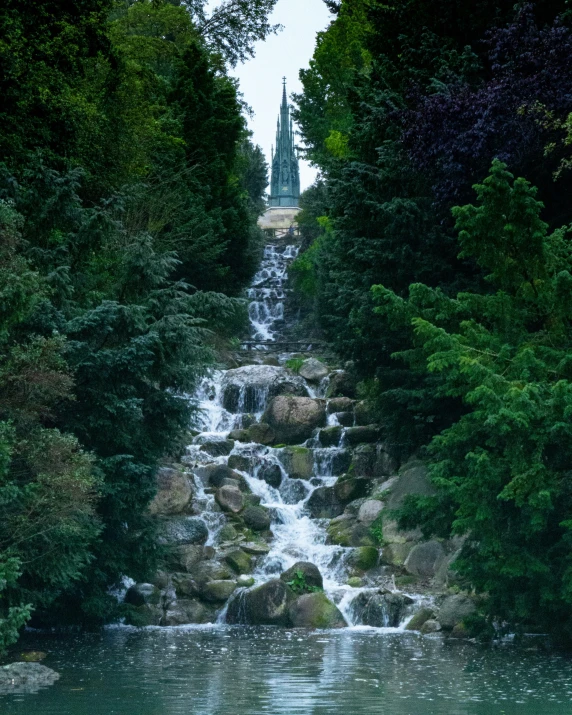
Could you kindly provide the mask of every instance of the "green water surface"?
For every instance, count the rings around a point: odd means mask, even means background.
[[[485,647],[413,634],[347,629],[335,632],[312,632],[266,628],[200,628],[134,630],[119,628],[92,635],[27,635],[22,646],[49,652],[45,664],[61,672],[61,679],[54,685],[39,692],[0,694],[1,715],[377,715],[533,715],[572,714],[572,659],[560,653],[544,652],[531,641],[525,646]]]

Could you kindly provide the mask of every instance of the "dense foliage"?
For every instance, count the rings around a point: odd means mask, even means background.
[[[0,126],[0,648],[10,642],[34,609],[36,619],[96,623],[118,616],[113,590],[124,575],[143,580],[153,571],[156,546],[146,508],[153,494],[158,461],[179,448],[195,408],[186,397],[215,356],[213,346],[242,326],[245,310],[239,295],[257,263],[262,238],[256,225],[267,180],[263,153],[250,143],[237,86],[224,69],[252,54],[252,42],[274,31],[266,19],[276,0],[227,0],[207,15],[204,2],[141,0],[30,3],[8,0],[0,8],[0,90],[3,97]]]
[[[389,5],[373,0],[327,3],[336,14],[329,28],[319,36],[311,67],[301,75],[305,91],[297,98],[297,117],[307,144],[308,157],[321,169],[320,182],[305,195],[300,225],[308,248],[293,265],[293,281],[342,357],[353,360],[385,430],[388,445],[402,458],[421,450],[432,465],[437,497],[409,504],[402,523],[422,525],[427,534],[467,536],[457,567],[471,586],[489,595],[485,602],[490,617],[526,624],[534,621],[572,637],[568,555],[571,506],[568,495],[568,373],[569,327],[568,284],[571,259],[566,224],[571,223],[570,118],[572,111],[571,19],[567,1],[446,3],[439,0],[405,0]],[[333,67],[343,68],[334,82]]]

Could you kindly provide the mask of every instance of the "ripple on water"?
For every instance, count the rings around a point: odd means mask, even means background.
[[[204,626],[140,630],[114,627],[98,635],[69,636],[28,634],[23,645],[49,651],[46,663],[63,675],[55,685],[34,695],[0,695],[0,712],[12,715],[115,715],[260,715],[268,713],[290,715],[370,715],[376,712],[385,715],[506,715],[569,714],[572,707],[572,661],[567,657],[508,647],[492,649],[413,634],[357,629],[330,632],[257,628]]]

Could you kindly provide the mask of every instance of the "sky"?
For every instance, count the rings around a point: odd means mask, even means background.
[[[281,23],[285,28],[277,35],[270,36],[265,42],[257,42],[255,58],[236,68],[232,73],[239,78],[241,91],[245,100],[254,112],[254,117],[249,122],[254,142],[262,147],[270,165],[271,145],[275,143],[276,125],[282,94],[282,77],[286,76],[288,93],[300,92],[302,88],[299,78],[299,69],[308,67],[315,45],[316,33],[326,28],[332,17],[322,0],[279,0],[270,20],[272,24]],[[300,167],[301,188],[303,190],[313,183],[317,170],[301,160]]]

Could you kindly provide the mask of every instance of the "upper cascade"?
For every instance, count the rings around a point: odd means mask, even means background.
[[[300,194],[300,180],[298,159],[294,142],[294,134],[292,120],[290,116],[290,110],[287,99],[286,78],[284,78],[282,100],[277,126],[276,151],[272,147],[272,170],[269,206],[298,207]]]

